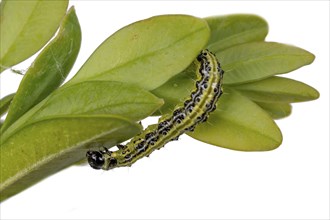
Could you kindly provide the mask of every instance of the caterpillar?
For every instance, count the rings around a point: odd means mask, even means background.
[[[216,109],[216,103],[223,92],[222,85],[224,71],[222,70],[219,62],[214,54],[207,50],[202,50],[196,59],[197,65],[196,73],[197,75],[196,88],[190,95],[183,104],[176,106],[172,114],[168,114],[163,116],[159,119],[158,124],[150,125],[141,133],[131,139],[127,145],[117,144],[118,150],[116,151],[110,151],[109,149],[105,148],[95,151],[89,150],[86,154],[87,159],[90,166],[95,169],[109,170],[118,167],[130,166],[138,160],[146,156],[149,156],[154,150],[162,148],[167,143],[170,141],[177,140],[180,135],[186,132],[190,132],[194,131],[196,125],[206,121],[210,113]]]

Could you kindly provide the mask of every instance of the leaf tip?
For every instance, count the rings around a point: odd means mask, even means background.
[[[306,51],[307,53],[308,61],[310,61],[306,64],[308,65],[314,62],[314,61],[316,57],[314,54],[308,51]]]
[[[71,13],[75,13],[76,11],[74,6],[73,5],[68,9],[67,14]]]
[[[280,129],[276,124],[275,122],[274,122],[277,128],[277,130],[278,131],[274,132],[272,139],[273,137],[273,142],[271,146],[270,144],[268,151],[271,151],[277,149],[283,142],[283,137],[282,133]]]
[[[312,87],[311,86],[312,90],[311,95],[312,100],[315,100],[319,98],[320,96],[320,95],[319,91]]]

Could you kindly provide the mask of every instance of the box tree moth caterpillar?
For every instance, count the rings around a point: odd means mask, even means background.
[[[177,140],[180,135],[186,132],[192,132],[197,124],[201,123],[206,121],[210,113],[216,109],[216,103],[223,92],[222,87],[223,76],[224,72],[221,68],[219,62],[214,54],[207,50],[202,50],[196,59],[197,65],[196,72],[197,76],[196,87],[191,93],[189,97],[185,100],[183,104],[176,106],[172,114],[165,115],[160,118],[158,124],[150,125],[141,133],[130,140],[128,144],[124,145],[117,145],[118,149],[117,151],[111,151],[106,148],[104,148],[98,151],[88,151],[86,154],[87,160],[92,168],[97,169],[109,170],[118,167],[130,166],[138,160],[146,156],[149,156],[154,150],[162,148],[167,143],[173,140]]]

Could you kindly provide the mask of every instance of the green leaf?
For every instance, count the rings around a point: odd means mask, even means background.
[[[150,90],[156,88],[164,83],[173,76],[179,73],[187,67],[195,58],[200,50],[204,48],[207,43],[210,33],[209,28],[205,20],[185,15],[165,15],[153,17],[134,23],[123,28],[111,36],[100,45],[83,66],[71,81],[67,83],[68,85],[87,80],[102,80],[119,81],[133,84],[145,89]]]
[[[257,104],[264,110],[274,119],[280,119],[288,116],[291,114],[292,108],[291,104],[287,103],[280,103],[260,102],[256,102],[256,104]]]
[[[35,114],[29,119],[30,121],[39,120],[43,118],[58,116],[62,115],[91,114],[95,115],[102,114],[108,114],[119,115],[134,121],[140,120],[148,116],[158,109],[163,103],[163,101],[147,91],[135,86],[120,82],[106,81],[87,81],[75,84],[69,87],[65,87],[53,94]]]
[[[207,143],[226,148],[243,151],[263,151],[272,150],[278,147],[282,141],[282,136],[278,127],[268,114],[257,105],[245,97],[234,91],[229,91],[225,90],[225,92],[218,103],[217,110],[210,115],[208,122],[198,125],[193,133],[187,133],[189,136]]]
[[[252,43],[247,43],[232,47],[216,54],[218,58],[219,58],[226,75],[224,79],[224,84],[237,84],[255,81],[266,78],[273,75],[287,73],[306,65],[312,63],[314,59],[314,55],[307,51],[297,47],[273,42],[254,42]]]
[[[143,119],[151,114],[163,104],[163,101],[147,91],[135,86],[121,82],[103,81],[86,81],[66,87],[62,87],[50,95],[43,101],[33,108],[18,120],[2,134],[2,139],[5,140],[16,133],[16,131],[30,123],[35,121],[68,115],[77,115],[86,114],[90,115],[107,114],[114,114],[119,115],[134,121]]]
[[[9,107],[11,103],[13,98],[14,98],[15,94],[15,93],[11,94],[10,94],[4,97],[0,100],[0,116],[4,115],[8,110]]]
[[[164,99],[165,103],[164,104],[154,115],[162,115],[171,112],[175,107],[179,103],[184,103],[185,99],[189,97],[191,92],[195,89],[195,83],[196,77],[195,70],[196,66],[193,62],[186,70],[176,75],[169,80],[164,84],[157,88],[151,91],[156,96]]]
[[[211,30],[211,36],[208,45],[208,49],[214,53],[239,44],[256,41],[263,41],[268,33],[268,25],[266,21],[262,18],[256,15],[248,14],[231,14],[233,15],[217,16],[209,17],[205,18],[209,25]]]
[[[76,115],[78,116],[68,116],[46,120],[36,122],[19,130],[15,135],[10,137],[7,141],[3,142],[0,149],[1,153],[1,164],[0,189],[1,201],[25,189],[35,183],[46,177],[83,159],[88,148],[100,142],[100,139],[107,140],[107,146],[112,146],[127,139],[140,131],[140,126],[123,118],[107,115],[109,116]]]
[[[6,119],[3,126],[3,131],[9,127],[14,122],[31,108],[41,101],[57,88],[63,82],[70,71],[77,57],[80,48],[81,38],[81,32],[79,23],[73,7],[72,7],[64,18],[57,35],[43,50],[38,56],[25,75],[22,80],[14,99],[13,100]]]
[[[31,56],[43,47],[55,33],[59,25],[61,20],[65,14],[68,4],[68,0],[56,1],[39,0],[29,1],[18,1],[2,0],[0,7],[1,12],[0,19],[1,24],[0,35],[0,40],[1,44],[0,51],[0,72],[26,59]]]
[[[280,130],[270,116],[266,112],[253,102],[241,95],[236,91],[226,87],[222,96],[221,96],[217,105],[217,110],[211,114],[207,122],[199,125],[193,133],[186,133],[189,135],[204,142],[223,147],[236,150],[249,151],[262,151],[274,149],[280,145],[282,141],[282,136]],[[172,111],[175,105],[180,102],[183,102],[185,98],[189,96],[191,90],[195,85],[194,74],[188,70],[174,77],[162,86],[152,91],[155,95],[164,99],[166,104],[156,114],[163,114]]]
[[[241,84],[231,87],[241,92],[245,96],[255,101],[264,102],[272,102],[270,103],[279,102],[287,103],[296,102],[300,102],[314,100],[318,98],[319,94],[317,90],[306,84],[295,80],[282,77],[278,77],[275,76],[262,80],[245,84]]]

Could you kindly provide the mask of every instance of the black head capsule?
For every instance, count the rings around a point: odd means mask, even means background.
[[[94,169],[101,169],[103,166],[105,162],[104,158],[102,153],[98,151],[88,151],[86,154],[87,159],[90,166]]]

